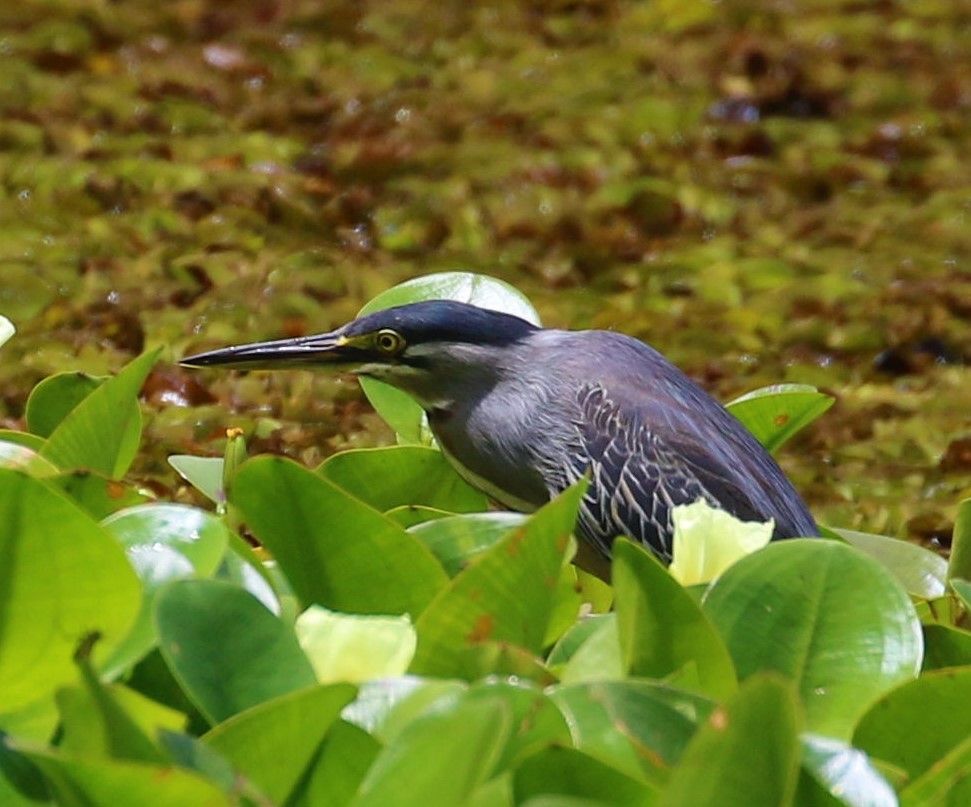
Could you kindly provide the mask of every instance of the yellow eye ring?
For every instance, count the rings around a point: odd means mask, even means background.
[[[374,344],[379,351],[387,355],[393,355],[398,353],[405,347],[405,339],[397,332],[390,329],[382,329],[375,334],[374,339]]]

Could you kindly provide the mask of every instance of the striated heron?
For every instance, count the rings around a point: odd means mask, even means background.
[[[606,331],[571,331],[540,328],[518,317],[452,301],[424,301],[364,315],[330,333],[229,347],[185,358],[181,364],[197,367],[222,366],[245,369],[343,367],[401,389],[422,405],[441,450],[464,479],[507,508],[529,512],[589,472],[591,483],[579,513],[578,532],[587,543],[587,564],[602,567],[614,537],[622,533],[650,547],[663,561],[672,559],[672,507],[702,499],[746,521],[774,519],[774,538],[818,535],[814,520],[782,470],[755,438],[721,405],[653,348],[623,334]]]

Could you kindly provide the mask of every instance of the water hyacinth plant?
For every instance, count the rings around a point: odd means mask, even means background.
[[[400,445],[339,453],[313,469],[274,455],[246,456],[246,434],[228,431],[223,458],[172,457],[173,466],[217,505],[213,509],[156,500],[126,476],[143,430],[137,395],[159,354],[148,351],[111,378],[54,376],[39,384],[27,408],[28,431],[0,433],[0,649],[0,804],[207,805],[637,804],[718,805],[963,803],[969,795],[971,650],[968,550],[971,504],[961,509],[952,564],[924,549],[880,536],[854,533],[765,545],[772,525],[743,524],[701,504],[679,509],[674,563],[667,569],[639,545],[617,539],[609,585],[574,568],[572,533],[583,481],[530,515],[492,511],[482,494],[465,484],[423,435],[419,416],[377,396],[375,404],[402,435]],[[773,449],[830,404],[826,397],[806,387],[784,387],[745,397],[731,411]],[[488,290],[491,305],[523,305],[521,296],[482,277],[413,283],[392,299]]]

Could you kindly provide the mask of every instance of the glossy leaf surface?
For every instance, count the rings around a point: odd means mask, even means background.
[[[121,547],[98,524],[74,504],[39,481],[10,469],[0,469],[0,597],[0,712],[18,708],[74,678],[73,652],[82,640],[97,633],[96,658],[101,659],[122,641],[134,622],[141,596],[139,582]]]
[[[273,615],[249,593],[228,583],[206,580],[183,580],[170,583],[156,594],[155,617],[160,649],[168,665],[186,693],[211,723],[215,724],[270,699],[316,684],[312,667],[300,648],[292,628]]]
[[[288,460],[272,457],[258,457],[246,463],[237,474],[233,497],[251,529],[275,557],[303,604],[317,603],[338,612],[383,614],[420,613],[447,581],[446,574],[427,548],[389,519],[324,478]]]
[[[919,621],[911,601],[899,583],[873,559],[850,547],[831,541],[808,539],[777,542],[735,564],[707,591],[703,608],[724,637],[741,681],[759,671],[774,670],[795,681],[812,731],[846,739],[867,706],[886,691],[918,674],[923,647]]]

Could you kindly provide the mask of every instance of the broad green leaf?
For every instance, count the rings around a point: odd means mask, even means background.
[[[100,520],[120,510],[147,502],[149,498],[125,483],[88,470],[79,470],[60,474],[47,480],[49,485],[62,491],[93,517]]]
[[[459,702],[416,720],[379,753],[361,785],[352,807],[425,807],[430,804],[442,807],[463,804],[466,798],[492,774],[512,730],[511,708],[499,697]]]
[[[66,372],[49,376],[38,383],[32,390],[25,409],[26,422],[30,432],[42,438],[48,438],[69,413],[90,394],[108,379],[95,378],[83,373],[73,372]]]
[[[38,699],[27,705],[18,709],[0,714],[0,735],[4,733],[15,736],[19,739],[45,743],[52,737],[59,721],[59,717],[56,705],[51,697],[47,695]]]
[[[52,463],[41,456],[37,451],[26,446],[11,442],[0,441],[0,468],[4,468],[20,470],[29,475],[36,478],[48,478],[56,475],[59,471]]]
[[[971,632],[941,624],[925,624],[923,627],[925,648],[923,662],[923,671],[953,667],[971,666]]]
[[[899,583],[873,559],[842,543],[815,539],[780,541],[738,562],[713,584],[704,598],[703,608],[725,639],[741,681],[764,670],[778,671],[795,682],[806,711],[809,730],[845,740],[868,705],[894,686],[917,675],[923,650],[919,620],[910,599]]]
[[[698,691],[716,699],[728,698],[736,689],[735,671],[726,646],[708,618],[690,595],[648,551],[623,537],[614,542],[612,572],[620,642],[625,669],[632,676],[659,679],[680,675],[687,667],[696,678]]]
[[[663,806],[736,804],[748,807],[776,807],[791,803],[796,788],[801,751],[798,736],[797,704],[790,684],[774,676],[757,675],[744,682],[735,696],[726,704],[715,709],[687,746],[659,802]]]
[[[462,681],[412,676],[402,676],[397,678],[377,679],[362,683],[355,701],[346,708],[342,714],[343,719],[363,729],[385,745],[389,743],[415,719],[427,711],[438,708],[445,704],[455,704],[468,689],[469,685]]]
[[[154,763],[165,763],[171,761],[153,740],[159,728],[177,729],[184,723],[173,711],[152,702],[138,693],[103,685],[93,672],[86,658],[79,658],[82,686],[61,689],[56,696],[62,719],[62,737],[57,746],[64,753]],[[141,713],[141,721],[131,714],[137,710]]]
[[[193,573],[202,577],[210,576],[216,571],[227,549],[230,535],[224,523],[210,513],[195,507],[173,503],[156,503],[140,505],[120,511],[106,518],[102,523],[125,547],[134,566],[146,583],[168,581],[164,559],[160,566],[154,563],[153,553],[163,546],[176,551],[191,564]]]
[[[288,803],[288,807],[317,807],[322,804],[328,807],[344,807],[351,802],[360,785],[381,749],[381,745],[370,735],[356,726],[339,720],[325,737],[311,771],[298,796]]]
[[[451,300],[473,304],[483,308],[505,312],[539,324],[538,316],[526,297],[508,283],[488,276],[465,272],[448,272],[423,276],[406,282],[385,291],[375,297],[360,310],[361,315],[397,306],[425,300]],[[407,443],[427,443],[427,436],[423,428],[424,415],[419,405],[403,392],[373,379],[361,378],[361,386],[374,408],[398,435],[400,440]]]
[[[929,770],[901,791],[900,800],[901,807],[924,807],[928,805],[965,805],[971,802],[971,736],[968,736],[951,750]]]
[[[912,596],[925,599],[932,599],[943,596],[946,591],[947,561],[938,554],[900,539],[850,530],[834,528],[833,532],[850,544],[873,558],[894,575]]]
[[[221,505],[225,504],[225,496],[223,488],[223,477],[224,459],[220,457],[200,457],[188,455],[173,455],[168,457],[168,462],[176,471],[179,475],[216,504]]]
[[[74,504],[39,481],[9,469],[0,469],[0,586],[0,713],[15,709],[51,692],[58,685],[74,680],[76,672],[71,656],[82,639],[96,632],[100,637],[95,653],[100,660],[121,643],[134,621],[140,599],[140,584],[122,549],[109,534]]]
[[[640,680],[595,682],[555,687],[550,691],[550,697],[567,718],[576,748],[630,775],[658,786],[664,784],[702,721],[706,720],[715,703],[705,698],[664,684]]]
[[[351,496],[331,482],[289,460],[263,456],[248,461],[237,474],[233,498],[248,526],[275,558],[301,601],[348,613],[419,614],[448,580],[444,571],[426,547],[380,513]]]
[[[478,682],[470,688],[464,700],[469,703],[479,701],[494,702],[497,697],[509,708],[512,722],[512,732],[496,766],[497,770],[510,769],[536,749],[554,744],[568,747],[572,742],[570,728],[564,715],[542,687],[527,681],[496,678]]]
[[[387,511],[400,506],[411,505],[425,506],[456,513],[487,510],[488,499],[462,480],[439,451],[425,446],[403,445],[389,447],[343,451],[328,458],[316,471],[321,475],[379,511]]]
[[[390,617],[341,614],[329,611],[319,606],[310,606],[297,620],[295,627],[299,642],[311,662],[320,683],[344,681],[357,683],[371,679],[392,677],[404,674],[413,658],[417,642],[415,631],[407,615]]]
[[[894,789],[874,766],[865,753],[841,741],[816,735],[803,735],[802,740],[803,751],[802,768],[822,790],[838,803],[850,807],[897,807],[898,802]]]
[[[452,513],[435,508],[431,508],[418,505],[406,505],[393,508],[385,512],[385,516],[403,528],[408,529],[422,523],[453,515]]]
[[[136,624],[123,643],[117,648],[105,665],[105,671],[109,674],[122,672],[147,653],[157,642],[153,617],[153,604],[157,591],[169,581],[193,577],[211,577],[219,566],[228,546],[230,536],[223,522],[209,513],[196,508],[178,504],[146,504],[123,510],[104,520],[102,524],[125,548],[129,559],[142,581],[143,597]]]
[[[620,642],[618,625],[615,614],[607,614],[571,657],[560,673],[560,680],[564,683],[575,683],[595,681],[619,680],[625,678],[625,666]]]
[[[9,429],[0,429],[0,441],[14,444],[24,446],[36,452],[40,451],[46,441],[43,437],[28,432]]]
[[[16,330],[13,324],[4,316],[0,315],[0,347],[13,336]]]
[[[53,751],[31,750],[26,754],[44,771],[52,785],[60,807],[118,807],[122,805],[137,805],[141,807],[186,807],[190,805],[204,805],[208,807],[231,807],[232,801],[215,786],[195,773],[170,765],[154,765],[125,761],[71,757]]]
[[[141,418],[137,396],[160,351],[156,350],[145,353],[131,362],[115,376],[106,380],[79,403],[63,418],[50,435],[41,451],[42,455],[64,470],[86,468],[116,479],[124,475],[135,456],[141,436]]]
[[[316,684],[312,667],[300,648],[292,629],[273,615],[249,593],[233,585],[212,580],[180,580],[168,584],[155,595],[155,618],[160,648],[167,663],[187,694],[212,725],[270,699]]]
[[[535,653],[541,649],[553,611],[559,574],[571,548],[571,535],[584,485],[580,484],[572,487],[532,515],[529,519],[472,561],[470,566],[450,581],[416,621],[419,643],[411,671],[418,674],[477,678],[480,673],[478,650],[489,643],[509,644]]]
[[[494,777],[476,789],[465,802],[465,807],[516,807],[513,791],[512,773],[508,771]],[[583,804],[563,805],[563,807],[592,807],[588,802]],[[534,800],[525,804],[534,804]],[[546,807],[556,807],[556,805],[549,805]]]
[[[948,579],[956,579],[971,580],[971,498],[966,498],[959,504],[951,544],[951,550],[947,573]]]
[[[594,634],[600,630],[606,622],[617,622],[617,613],[591,614],[578,620],[559,638],[547,657],[546,661],[551,667],[565,665],[572,659]],[[614,642],[618,645],[617,658],[617,675],[613,677],[623,678],[623,672],[620,657],[620,642],[615,625],[612,629],[614,634]]]
[[[768,451],[774,452],[787,440],[830,408],[835,401],[833,397],[817,391],[815,387],[802,384],[780,384],[759,389],[746,394],[729,403],[726,408],[759,440]]]
[[[226,794],[238,800],[233,804],[246,805],[258,805],[267,799],[248,779],[243,778],[224,757],[199,738],[183,733],[163,730],[159,732],[159,740],[172,760],[181,768],[196,772],[220,788]]]
[[[283,613],[285,603],[287,599],[294,600],[288,589],[282,592],[279,587],[279,580],[270,574],[270,569],[258,556],[252,547],[238,535],[229,532],[229,548],[213,578],[233,584],[249,592],[273,614],[279,616]],[[293,617],[298,612],[295,602],[291,610]]]
[[[203,737],[204,742],[232,764],[237,771],[251,781],[272,803],[285,804],[311,768],[325,736],[340,714],[340,710],[354,698],[355,688],[347,683],[327,686],[317,686],[282,696],[256,706],[221,723]]]
[[[474,557],[488,549],[512,529],[524,523],[528,517],[523,514],[507,512],[473,513],[446,517],[424,522],[410,528],[408,532],[420,540],[431,550],[449,575],[453,577],[465,568]]]
[[[657,791],[646,783],[574,748],[557,746],[548,746],[529,757],[516,770],[514,776],[514,793],[517,804],[546,804],[540,798],[554,795],[586,799],[608,799],[612,807],[646,807],[657,803]]]
[[[38,803],[49,803],[51,794],[47,781],[40,769],[23,754],[9,745],[6,733],[0,731],[0,803],[7,807],[37,807]]]
[[[939,764],[971,735],[971,667],[926,672],[919,679],[903,684],[876,701],[860,721],[853,737],[853,744],[874,757],[902,769],[913,782]]]
[[[954,592],[960,600],[966,612],[971,612],[971,581],[961,579],[951,578],[949,581],[950,585]]]

